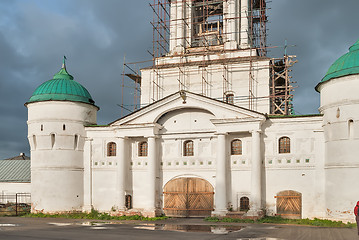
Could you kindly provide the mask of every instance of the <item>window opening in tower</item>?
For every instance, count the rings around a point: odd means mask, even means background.
[[[213,0],[196,0],[192,2],[192,11],[193,25],[192,32],[193,36],[192,41],[192,47],[214,46],[223,44],[223,1]]]

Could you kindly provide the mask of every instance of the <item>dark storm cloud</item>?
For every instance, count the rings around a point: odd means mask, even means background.
[[[152,48],[152,28],[149,22],[152,20],[152,11],[148,5],[153,1],[143,0],[128,1],[120,0],[53,0],[0,0],[0,7],[0,137],[0,158],[6,158],[28,150],[26,121],[27,117],[27,109],[23,106],[37,86],[49,79],[60,69],[63,55],[68,57],[67,65],[68,69],[75,79],[87,88],[101,110],[98,114],[98,124],[104,124],[119,118],[121,109],[117,106],[121,101],[121,76],[124,54],[129,62],[148,60],[151,56],[146,52]],[[359,19],[356,12],[359,7],[359,0],[344,0],[340,1],[330,0],[291,0],[274,0],[269,5],[269,43],[273,46],[284,45],[284,40],[288,38],[288,45],[297,45],[288,49],[289,54],[297,55],[299,61],[294,68],[293,75],[299,86],[295,93],[295,107],[298,113],[316,113],[319,105],[319,95],[314,91],[314,87],[324,75],[329,66],[349,48],[359,37],[356,25]],[[280,57],[283,53],[283,47],[271,50],[272,57]],[[133,96],[126,90],[124,98],[130,103]]]
[[[289,54],[297,55],[298,63],[294,66],[292,74],[299,87],[295,91],[294,105],[295,109],[298,113],[316,113],[319,106],[319,94],[313,90],[317,83],[322,79],[332,63],[342,55],[347,52],[349,47],[359,39],[359,31],[357,27],[359,20],[359,16],[357,12],[359,8],[359,1],[353,0],[345,0],[341,1],[333,0],[302,0],[298,1],[282,0],[274,0],[270,5],[271,9],[269,12],[269,42],[273,45],[283,45],[285,39],[288,39],[288,45],[296,45],[296,47],[289,47]],[[275,51],[278,57],[281,51]]]

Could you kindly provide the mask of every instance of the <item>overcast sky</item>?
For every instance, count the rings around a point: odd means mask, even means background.
[[[120,117],[121,109],[116,105],[121,103],[121,78],[123,59],[126,54],[126,61],[134,62],[151,59],[148,52],[152,47],[152,28],[150,24],[152,17],[152,11],[149,6],[150,0],[0,0],[0,159],[8,158],[24,152],[29,156],[29,148],[27,140],[27,110],[24,104],[30,97],[37,86],[49,79],[60,70],[63,55],[67,56],[67,69],[77,80],[88,89],[97,104],[101,109],[98,113],[98,124],[106,124]],[[334,61],[348,51],[349,47],[359,38],[359,0],[274,0],[269,4],[268,45],[282,47],[286,38],[289,45],[296,45],[289,48],[288,53],[297,56],[298,62],[293,69],[293,79],[299,87],[295,90],[294,107],[298,114],[318,113],[319,95],[314,88]],[[271,50],[270,57],[280,57],[283,53],[283,47]]]

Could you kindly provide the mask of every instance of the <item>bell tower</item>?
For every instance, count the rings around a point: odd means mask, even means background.
[[[251,18],[249,18],[251,3],[247,0],[229,0],[225,1],[211,0],[180,0],[176,1],[170,1],[170,53],[175,54],[183,53],[186,49],[190,48],[216,46],[222,46],[225,50],[248,49],[250,41],[248,33],[251,31],[249,23]]]
[[[270,113],[269,85],[270,75],[270,59],[266,57],[266,5],[265,0],[154,0],[155,4],[151,6],[154,12],[154,20],[152,24],[154,28],[153,66],[141,70],[141,106],[152,103],[178,91],[184,90],[264,113]]]

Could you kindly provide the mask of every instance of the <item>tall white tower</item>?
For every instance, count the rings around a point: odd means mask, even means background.
[[[84,126],[90,124],[96,124],[96,116],[99,109],[94,103],[93,99],[87,90],[80,84],[74,81],[72,76],[66,71],[65,60],[60,71],[54,75],[53,79],[47,81],[39,86],[25,105],[28,109],[28,138],[31,149],[32,212],[63,212],[77,210],[82,210],[83,200],[83,154],[84,142],[86,135]]]
[[[331,66],[326,75],[316,87],[316,89],[321,95],[321,101],[320,112],[324,114],[323,118],[323,122],[325,141],[325,190],[326,200],[325,207],[327,211],[327,218],[332,219],[341,219],[345,221],[354,220],[354,214],[348,220],[348,213],[352,212],[355,205],[359,198],[359,192],[355,187],[354,179],[358,179],[359,173],[359,110],[359,43],[359,39],[349,50],[349,52],[342,56]]]

